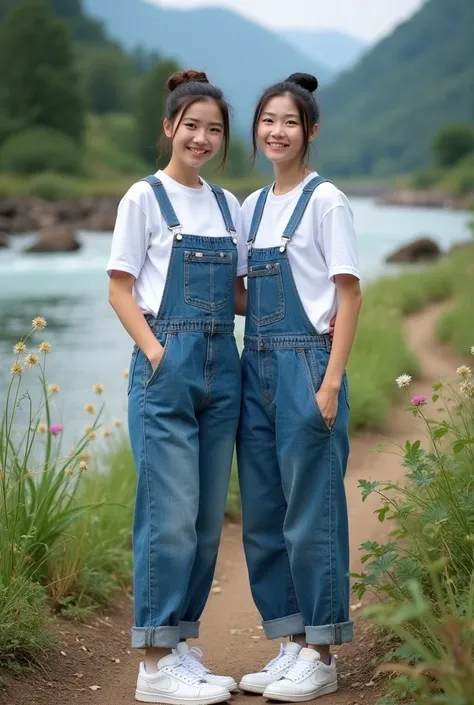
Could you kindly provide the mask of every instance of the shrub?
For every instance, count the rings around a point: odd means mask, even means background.
[[[54,172],[45,172],[30,178],[27,183],[27,189],[28,193],[48,201],[57,201],[76,198],[81,192],[80,185],[73,179],[63,176]]]
[[[74,141],[64,133],[45,127],[36,127],[16,133],[5,141],[0,151],[0,171],[23,175],[35,174],[45,171],[50,170],[65,174],[79,174],[82,169],[82,158],[80,150]]]
[[[434,418],[425,414],[426,397],[414,395],[407,410],[425,422],[429,435],[429,448],[425,450],[419,441],[404,444],[402,463],[407,472],[403,483],[360,481],[363,500],[374,493],[382,502],[376,512],[381,522],[391,521],[392,529],[388,543],[373,541],[363,543],[365,571],[355,575],[354,592],[360,597],[367,591],[375,592],[381,603],[366,610],[366,616],[400,640],[400,646],[385,657],[398,662],[389,664],[384,669],[400,674],[389,686],[392,699],[383,702],[406,702],[430,705],[469,705],[474,687],[474,634],[472,627],[474,616],[474,485],[473,478],[474,456],[474,380],[468,365],[457,369],[458,383],[441,382],[433,386],[432,402],[437,405],[438,411]],[[399,384],[405,387],[410,380],[399,379]]]

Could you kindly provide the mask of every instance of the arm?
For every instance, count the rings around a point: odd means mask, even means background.
[[[235,289],[235,314],[245,316],[247,311],[247,290],[244,283],[244,276],[240,276],[236,278]]]
[[[110,275],[109,292],[109,302],[126,330],[148,359],[154,371],[158,365],[163,353],[163,348],[152,332],[146,321],[142,312],[136,303],[132,294],[135,277],[127,272],[113,270]]]
[[[323,382],[316,396],[317,401],[327,425],[332,427],[337,415],[338,395],[355,336],[362,299],[359,280],[350,274],[339,274],[334,277],[338,296],[339,305],[335,325],[331,354]]]

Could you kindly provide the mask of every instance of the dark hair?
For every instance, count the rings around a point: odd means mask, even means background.
[[[262,94],[255,109],[252,126],[253,158],[255,162],[258,149],[257,140],[257,133],[259,120],[266,105],[270,99],[288,94],[292,97],[296,105],[303,128],[303,145],[301,153],[302,160],[305,160],[309,149],[311,130],[314,125],[318,123],[320,114],[319,107],[312,93],[318,88],[318,79],[310,74],[300,73],[294,73],[284,80],[269,87]]]
[[[230,127],[229,106],[225,99],[221,90],[209,82],[206,73],[193,70],[184,70],[175,72],[168,78],[166,86],[169,92],[164,116],[172,123],[180,112],[180,117],[176,125],[173,124],[173,135],[179,127],[184,116],[190,106],[202,100],[214,100],[217,104],[221,111],[224,125],[224,153],[220,167],[224,167],[228,155],[230,140]],[[168,139],[163,133],[160,143],[160,152],[163,153],[168,146]]]

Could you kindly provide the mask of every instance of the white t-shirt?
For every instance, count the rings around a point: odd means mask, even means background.
[[[147,182],[141,181],[132,185],[119,204],[107,272],[115,270],[127,272],[135,276],[134,297],[142,312],[157,315],[162,300],[173,243],[173,234],[166,224],[151,186]],[[216,237],[228,235],[217,201],[210,187],[205,181],[200,189],[183,186],[160,170],[155,175],[162,181],[182,228],[183,234]],[[237,276],[246,274],[247,248],[239,202],[230,192],[224,191],[236,232],[238,253]]]
[[[318,333],[327,333],[331,319],[337,311],[337,293],[333,278],[337,274],[350,274],[360,279],[357,245],[352,213],[347,197],[332,184],[327,182],[317,187],[297,228],[287,247],[289,261],[297,290],[306,313]],[[270,189],[261,222],[253,245],[254,249],[274,247],[282,245],[282,236],[302,192],[303,186],[318,175],[314,171],[291,192],[277,196]],[[244,229],[249,232],[253,214],[261,189],[248,196],[242,207]]]

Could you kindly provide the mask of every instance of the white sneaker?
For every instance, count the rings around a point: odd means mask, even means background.
[[[179,642],[176,651],[180,659],[180,663],[191,673],[199,677],[208,684],[213,685],[221,686],[232,692],[237,689],[237,683],[231,676],[221,676],[213,674],[210,669],[205,666],[201,661],[203,654],[202,650],[196,647],[189,648],[187,642]]]
[[[335,660],[331,659],[330,665],[324,664],[320,659],[320,654],[315,650],[304,648],[300,652],[298,658],[294,664],[281,679],[271,684],[265,690],[262,696],[268,699],[289,702],[304,702],[336,691],[338,687]]]
[[[166,705],[209,705],[229,700],[231,696],[227,689],[220,686],[207,684],[182,666],[176,653],[172,653],[158,661],[158,673],[146,673],[144,663],[140,663],[135,699],[140,702],[151,703],[162,703]]]
[[[296,661],[302,647],[293,641],[280,645],[279,655],[269,662],[260,672],[248,674],[243,676],[239,684],[239,688],[244,691],[262,694],[269,685],[282,678],[290,668]]]

